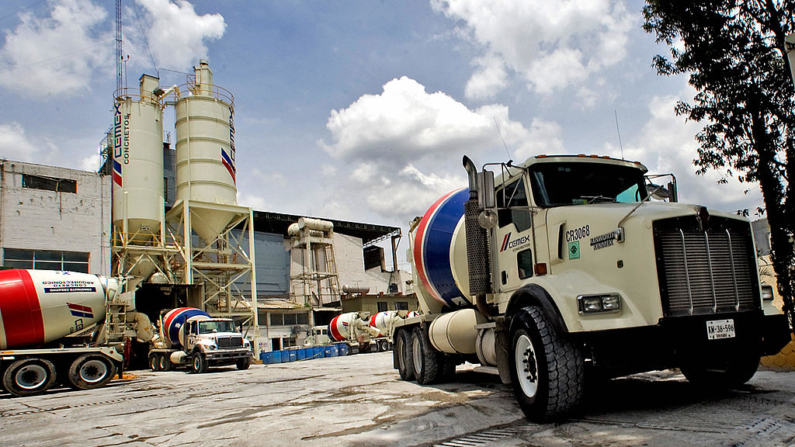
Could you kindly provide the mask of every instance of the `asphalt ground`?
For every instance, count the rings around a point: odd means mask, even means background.
[[[455,382],[429,386],[401,381],[392,366],[391,353],[375,353],[272,365],[255,365],[241,372],[232,367],[212,369],[208,373],[196,375],[181,371],[160,372],[132,371],[128,379],[114,380],[105,388],[86,391],[55,389],[43,395],[20,398],[0,393],[0,446],[180,446],[184,445],[261,446],[546,446],[774,446],[795,444],[795,372],[760,371],[747,385],[735,390],[714,393],[693,387],[676,371],[646,373],[599,383],[590,389],[581,411],[561,424],[533,424],[524,419],[509,388],[500,383],[498,377],[478,371],[471,365],[459,366]]]

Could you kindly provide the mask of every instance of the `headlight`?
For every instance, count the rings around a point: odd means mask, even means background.
[[[210,350],[214,350],[218,349],[217,345],[213,343],[211,343],[206,345],[206,348]]]
[[[248,340],[245,340],[243,341],[243,345],[245,348],[249,348],[250,346],[250,344]]]
[[[774,291],[772,286],[763,284],[761,287],[762,300],[765,301],[772,301],[774,298]]]
[[[621,302],[620,295],[616,294],[609,294],[605,295],[597,295],[577,296],[579,313],[582,314],[604,313],[611,312],[618,312],[621,308]]]

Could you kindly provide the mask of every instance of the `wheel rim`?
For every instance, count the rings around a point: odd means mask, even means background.
[[[399,366],[401,370],[406,370],[406,362],[404,348],[404,344],[403,339],[399,337],[396,341],[397,341],[397,346],[396,348]]]
[[[88,383],[97,383],[102,381],[108,374],[108,368],[105,362],[98,360],[89,360],[83,364],[80,368],[79,374],[81,379]]]
[[[161,370],[165,370],[167,365],[167,360],[165,355],[160,358],[160,365],[159,365]]]
[[[27,365],[16,372],[15,377],[15,384],[21,388],[27,390],[33,390],[42,386],[47,381],[48,373],[43,366],[34,364],[35,365]]]
[[[420,372],[419,369],[422,364],[422,355],[419,337],[413,337],[412,343],[413,365],[415,373],[418,377]]]
[[[157,357],[155,356],[151,356],[150,359],[150,368],[152,371],[156,371],[158,362],[157,361]]]
[[[530,339],[527,335],[521,335],[516,342],[514,353],[515,365],[518,380],[523,392],[526,396],[531,398],[536,395],[538,388],[538,364],[533,345]]]
[[[195,356],[193,364],[194,370],[198,371],[199,370],[201,369],[201,359],[199,355]]]

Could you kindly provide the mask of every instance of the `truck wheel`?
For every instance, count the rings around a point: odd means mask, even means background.
[[[527,418],[534,421],[542,421],[561,417],[574,409],[582,399],[584,388],[584,356],[580,347],[558,332],[544,312],[537,306],[527,306],[512,318],[510,329],[512,342],[510,354],[511,374],[515,397]]]
[[[196,352],[193,356],[191,370],[194,373],[203,373],[207,372],[208,368],[208,363],[203,354]]]
[[[25,396],[42,393],[52,387],[56,379],[56,371],[53,363],[46,359],[34,358],[16,360],[8,367],[3,375],[3,388],[14,396]]]
[[[413,355],[411,349],[411,334],[409,330],[403,329],[399,329],[395,336],[395,347],[393,351],[394,362],[397,367],[400,376],[402,380],[409,381],[414,379],[413,362]]]
[[[251,357],[247,357],[237,360],[236,365],[238,370],[246,370],[250,367],[251,363]]]
[[[173,369],[173,365],[168,354],[163,354],[159,356],[159,370],[164,371],[169,371]]]
[[[160,363],[159,356],[158,354],[150,354],[149,359],[149,363],[150,369],[154,372],[159,371],[160,367]]]
[[[760,358],[759,354],[740,352],[733,358],[708,361],[701,359],[692,359],[686,362],[680,368],[684,376],[693,384],[713,388],[730,388],[739,386],[749,381],[755,374],[759,366]]]
[[[99,388],[108,384],[116,372],[114,363],[109,359],[103,356],[94,354],[84,354],[73,361],[69,369],[67,380],[68,385],[72,388],[80,390],[85,390]]]
[[[441,370],[443,360],[442,355],[433,348],[430,342],[427,332],[423,331],[421,327],[416,327],[413,332],[412,337],[412,345],[413,369],[415,378],[419,384],[432,384],[438,380]]]
[[[386,340],[382,340],[378,341],[378,349],[380,352],[384,352],[388,351],[388,341]]]

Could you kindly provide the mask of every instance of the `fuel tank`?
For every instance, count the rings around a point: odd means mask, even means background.
[[[118,289],[118,283],[113,279],[102,278],[95,275],[61,271],[12,269],[0,271],[0,349],[17,349],[41,346],[82,330],[93,324],[103,321],[105,317],[106,289],[112,297]]]

